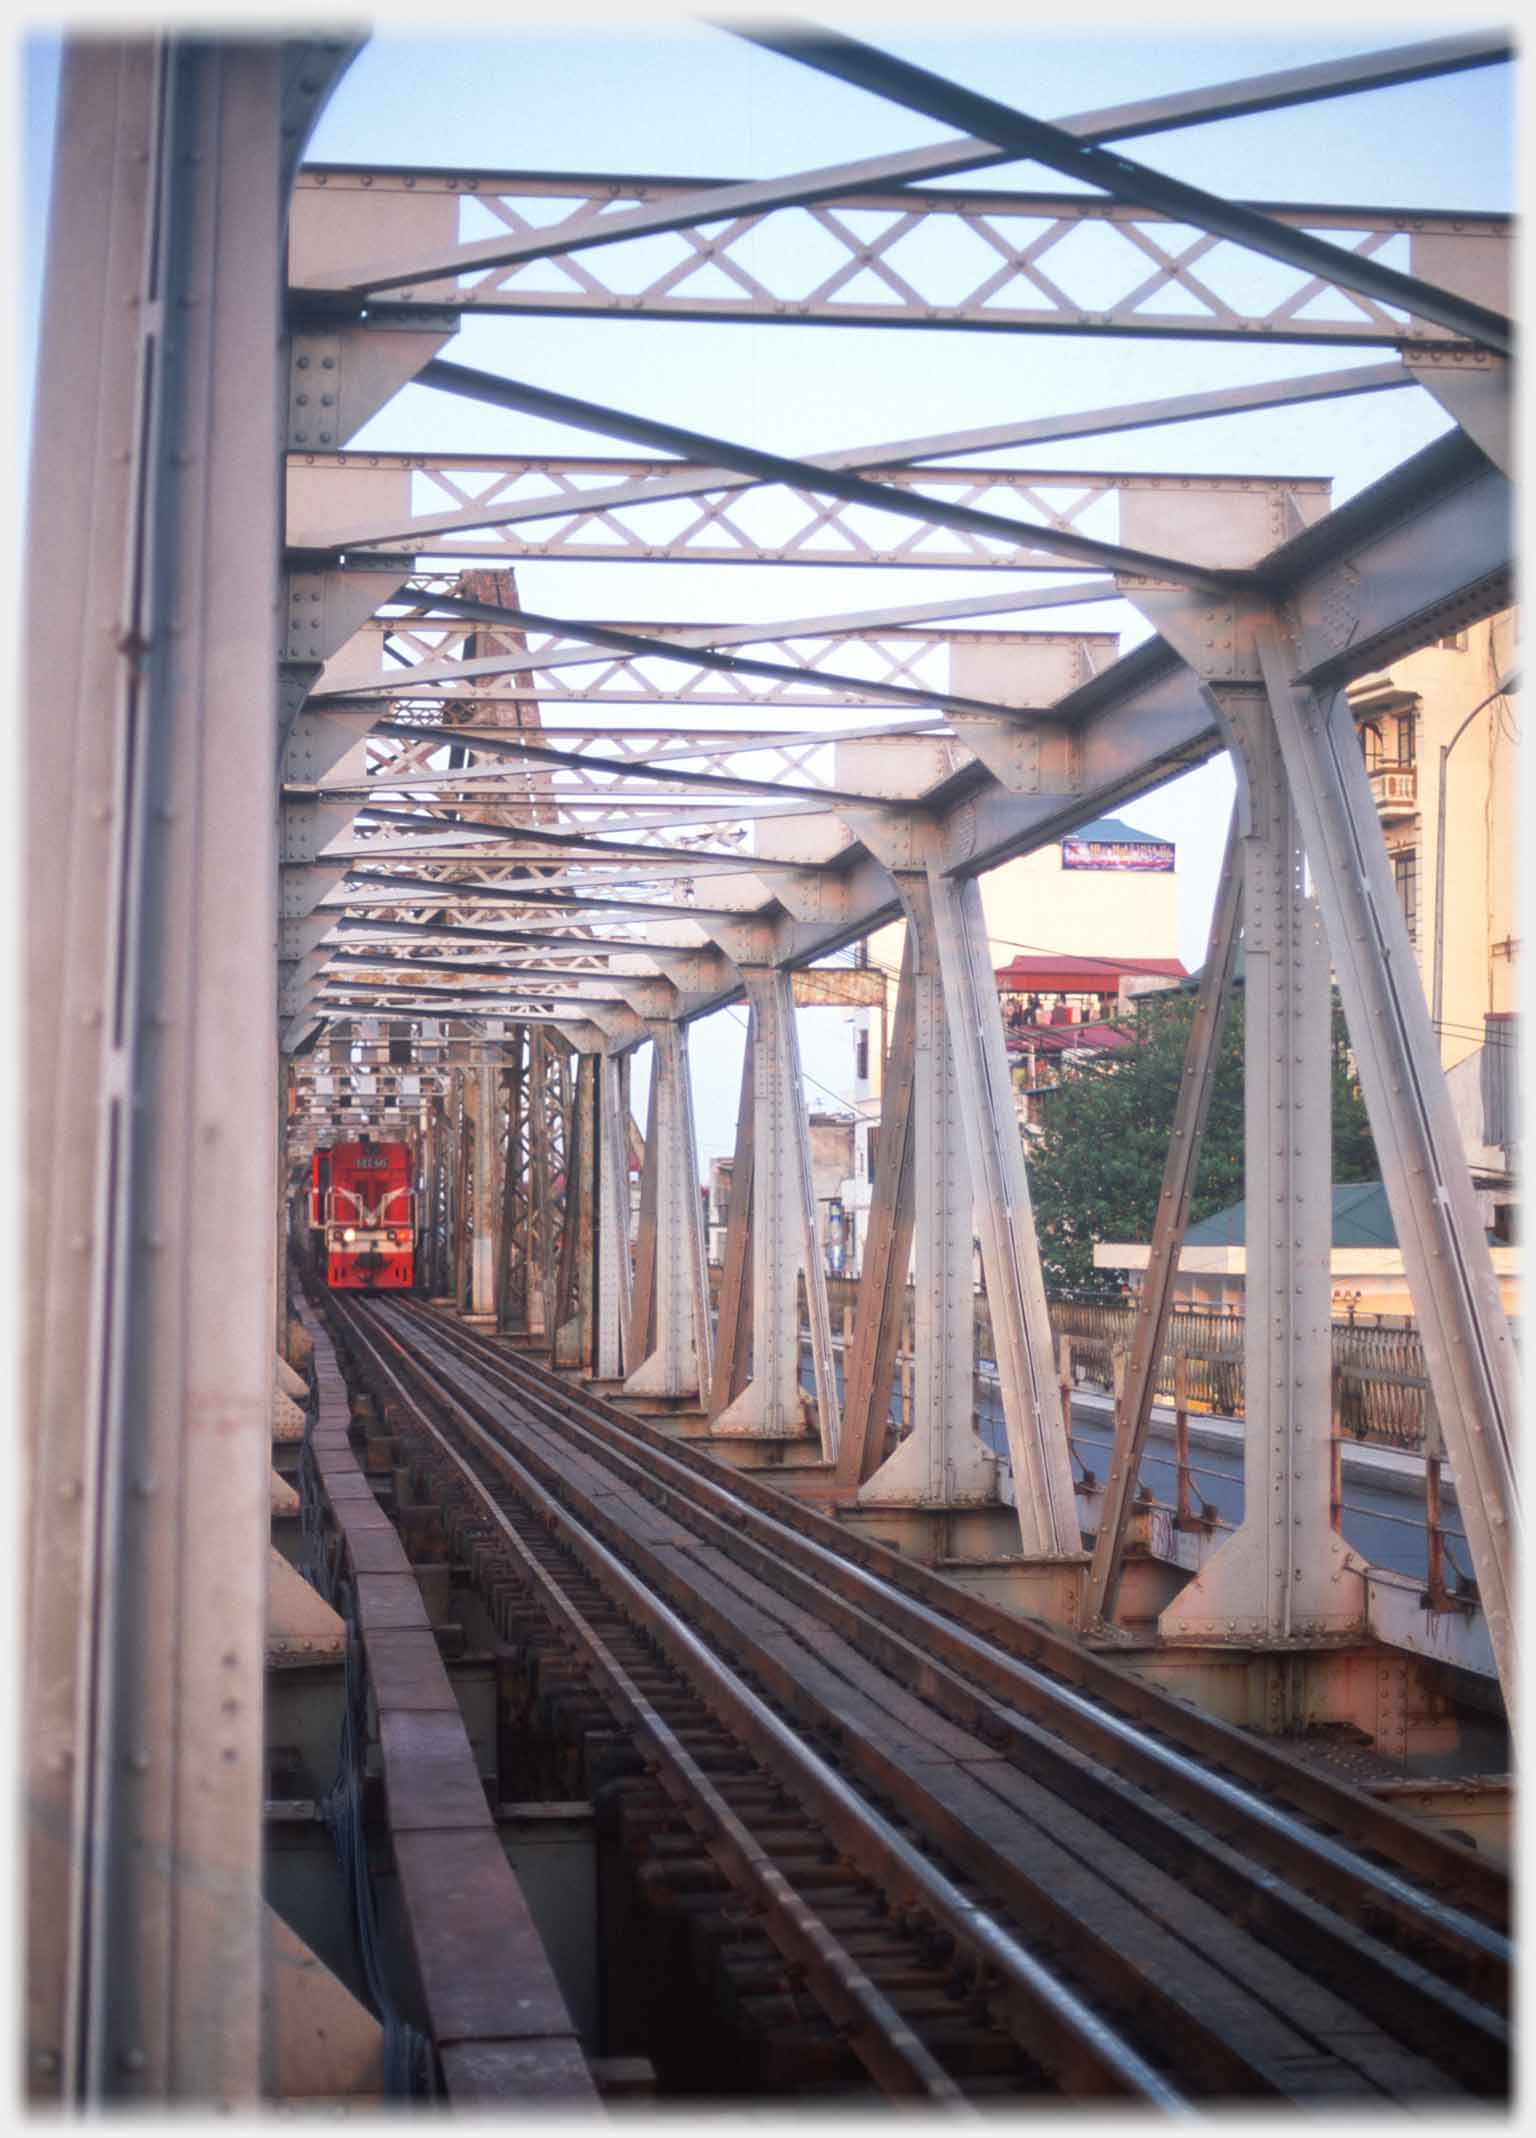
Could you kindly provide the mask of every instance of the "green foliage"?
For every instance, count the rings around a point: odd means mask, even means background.
[[[1194,1006],[1194,995],[1172,992],[1142,997],[1135,1007],[1135,1045],[1120,1052],[1095,1056],[1065,1067],[1060,1084],[1040,1103],[1041,1133],[1026,1139],[1025,1147],[1047,1289],[1082,1297],[1116,1298],[1121,1287],[1113,1272],[1094,1270],[1093,1251],[1096,1242],[1150,1240]],[[1223,1034],[1190,1212],[1191,1224],[1243,1199],[1244,1191],[1243,1134],[1243,1004],[1238,993]],[[1332,1025],[1333,1181],[1378,1179],[1377,1161],[1335,990]]]

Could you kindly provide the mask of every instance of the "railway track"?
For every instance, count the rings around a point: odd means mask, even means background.
[[[409,1453],[506,1639],[522,1649],[538,1706],[595,1773],[612,1754],[608,1794],[643,1895],[687,1934],[755,2052],[763,2090],[872,2091],[951,2105],[1041,2095],[1135,2099],[1172,2109],[1198,2101],[1282,2099],[1311,2104],[1499,2098],[1508,2093],[1509,1890],[1498,1867],[1257,1740],[1197,1713],[1042,1625],[1007,1614],[541,1369],[414,1301],[331,1304],[354,1370],[391,1409]]]

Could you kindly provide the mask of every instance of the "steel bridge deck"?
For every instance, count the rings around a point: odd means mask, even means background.
[[[388,1409],[404,1463],[432,1494],[461,1555],[533,1649],[538,1682],[572,1687],[567,1728],[612,1750],[615,1731],[641,1769],[619,1787],[627,1844],[645,1854],[645,1889],[708,1919],[750,1909],[751,1956],[731,1950],[742,2023],[765,2027],[783,2071],[819,2086],[853,2054],[875,2089],[945,2099],[970,2089],[1185,2099],[1424,2100],[1499,2093],[1505,2084],[1508,1886],[1497,1867],[1262,1743],[1194,1712],[1060,1634],[1006,1613],[589,1395],[445,1315],[405,1302],[333,1305],[353,1370]]]

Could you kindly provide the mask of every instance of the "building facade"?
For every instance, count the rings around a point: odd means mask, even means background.
[[[1513,1237],[1520,941],[1518,863],[1520,761],[1517,699],[1518,621],[1508,610],[1351,684],[1348,693],[1381,819],[1395,882],[1440,1044],[1441,1057],[1488,1228],[1497,1240]]]

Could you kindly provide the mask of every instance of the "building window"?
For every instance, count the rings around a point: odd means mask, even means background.
[[[1417,947],[1418,941],[1418,853],[1416,848],[1401,848],[1391,855],[1394,882],[1406,925],[1410,944]]]
[[[867,1026],[857,1032],[855,1038],[855,1077],[860,1080],[867,1080],[869,1075],[869,1034]]]
[[[1417,716],[1415,712],[1410,711],[1398,715],[1398,749],[1397,762],[1400,768],[1411,768],[1416,763],[1416,742]]]
[[[1362,722],[1360,730],[1362,750],[1368,772],[1374,772],[1380,768],[1383,760],[1383,742],[1379,725],[1373,721]]]

